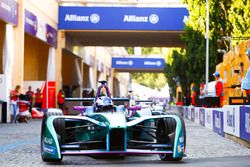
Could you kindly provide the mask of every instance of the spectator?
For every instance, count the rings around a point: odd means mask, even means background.
[[[35,94],[35,107],[39,108],[40,110],[42,108],[43,98],[43,96],[40,89],[38,87],[36,91],[37,91]]]
[[[64,91],[61,89],[60,89],[57,95],[57,99],[58,107],[63,111],[64,110],[65,96]]]
[[[16,123],[17,119],[16,121],[16,117],[18,113],[18,107],[17,102],[20,95],[20,87],[21,89],[20,85],[17,85],[14,90],[11,90],[10,95],[10,100],[11,108],[13,115],[13,122]]]
[[[196,105],[197,94],[195,90],[193,93],[193,95],[191,99],[191,103],[193,106],[197,106]]]
[[[21,94],[19,97],[19,99],[17,103],[19,110],[19,112],[17,116],[17,120],[21,123],[22,122],[26,122],[27,124],[27,120],[31,118],[31,113],[29,111],[29,105],[30,107],[29,101],[26,100],[26,95]]]
[[[247,105],[250,105],[250,66],[247,71],[246,75],[242,80],[241,89],[245,90],[247,97]]]
[[[204,98],[205,96],[205,82],[203,79],[200,85],[200,98]]]
[[[191,104],[194,106],[196,106],[197,90],[196,85],[195,83],[192,83],[190,89],[191,87]]]
[[[215,86],[216,96],[219,97],[220,103],[220,107],[224,106],[223,105],[223,99],[224,93],[223,82],[221,78],[220,77],[220,73],[216,71],[217,72],[213,73],[213,75],[215,78],[216,83]]]
[[[26,96],[26,100],[29,101],[29,112],[32,113],[32,108],[33,100],[35,96],[34,92],[32,91],[32,87],[30,86],[29,85],[28,90],[25,95]]]
[[[245,90],[247,98],[247,105],[250,105],[250,67],[248,67],[245,77],[242,79],[241,89]],[[248,60],[250,60],[250,54],[246,54],[248,55]]]

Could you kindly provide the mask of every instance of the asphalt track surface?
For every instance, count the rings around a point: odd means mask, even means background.
[[[196,166],[203,167],[250,167],[250,150],[230,140],[220,136],[208,129],[197,125],[187,120],[186,119],[187,135],[187,141],[186,156],[181,162],[166,162],[160,161],[157,155],[149,156],[130,156],[118,159],[100,159],[84,156],[64,156],[62,163],[47,163],[43,162],[40,156],[40,132],[41,120],[33,120],[28,123],[16,124],[0,124],[0,166],[8,167],[12,166],[81,166],[114,167],[112,166],[127,167],[137,167],[166,166],[170,167],[174,166],[183,167],[181,166],[192,167]]]

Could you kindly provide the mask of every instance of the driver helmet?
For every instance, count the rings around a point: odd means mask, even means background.
[[[96,101],[96,111],[99,112],[103,112],[112,111],[113,109],[113,103],[111,98],[106,96],[100,96],[102,97],[98,97]]]

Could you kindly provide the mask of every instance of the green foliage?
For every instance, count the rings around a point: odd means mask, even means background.
[[[164,70],[164,71],[168,84],[175,94],[176,83],[173,78],[179,77],[181,86],[184,93],[189,89],[189,85],[194,81],[198,86],[201,81],[205,79],[205,64],[206,42],[205,38],[206,26],[206,0],[182,0],[187,5],[189,12],[189,17],[188,22],[186,22],[185,33],[182,37],[182,39],[186,45],[185,50],[181,49],[168,49],[167,54],[163,49],[155,48],[143,48],[143,54],[156,54],[163,53],[167,63]],[[222,55],[217,53],[217,49],[229,50],[229,42],[225,41],[221,42],[216,41],[224,36],[229,37],[250,37],[250,0],[208,0],[210,8],[209,14],[210,18],[209,30],[210,28],[209,37],[209,81],[213,80],[212,73],[215,71],[216,65],[222,61]],[[144,74],[139,73],[133,74],[133,78],[139,82],[152,87],[159,87],[155,85],[157,80],[156,74]],[[133,54],[132,49],[130,49],[131,54]],[[234,40],[230,42],[238,42]]]
[[[172,89],[172,93],[175,94],[176,86],[176,79],[179,78],[180,79],[180,83],[182,88],[184,92],[186,92],[188,84],[187,73],[188,62],[186,59],[185,54],[182,53],[184,52],[183,50],[177,51],[173,50],[172,55],[174,61],[171,63],[173,64],[167,63],[164,69],[165,75],[170,88]]]
[[[228,18],[233,27],[232,34],[236,37],[250,37],[250,1],[248,0],[234,0],[231,5]]]
[[[126,47],[126,52],[127,50],[128,54],[133,55],[134,53],[134,48],[132,47]]]
[[[182,37],[182,39],[186,45],[186,53],[183,52],[173,53],[172,58],[172,62],[167,64],[165,70],[166,76],[168,80],[169,86],[174,90],[174,83],[170,79],[175,76],[180,76],[181,84],[183,91],[187,90],[190,83],[195,82],[197,86],[201,81],[205,79],[205,65],[206,59],[205,55],[206,51],[206,42],[205,38],[206,26],[206,0],[184,0],[183,2],[188,5],[189,14],[189,18],[187,22],[186,21],[185,33]],[[215,70],[216,65],[222,61],[222,55],[217,53],[217,48],[228,50],[229,48],[229,42],[226,41],[218,43],[217,40],[222,38],[224,36],[230,37],[233,36],[249,36],[250,32],[250,0],[209,0],[209,6],[210,8],[209,13],[210,19],[209,30],[210,28],[209,37],[209,81],[213,80],[212,74]],[[184,63],[185,65],[185,72],[181,72],[175,67],[179,62],[179,67],[181,70]],[[180,62],[179,57],[183,58],[182,62]],[[183,85],[184,82],[187,85]]]
[[[143,85],[151,88],[154,89],[161,90],[159,89],[164,87],[166,83],[166,78],[165,80],[164,74],[160,73],[132,73],[132,77],[133,81],[134,81]]]
[[[158,73],[132,73],[132,79],[137,83],[139,83],[145,86],[149,87],[153,89],[157,89],[159,90],[165,86],[166,82],[166,77],[165,79],[164,74]],[[162,54],[162,49],[160,48],[154,47],[148,48],[144,48],[143,46],[142,51],[142,55],[157,54]],[[129,54],[134,54],[134,49],[132,48],[126,48]]]

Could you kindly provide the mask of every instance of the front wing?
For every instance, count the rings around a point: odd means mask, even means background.
[[[111,126],[110,120],[106,119],[103,115],[94,119],[93,118],[77,116],[51,116],[44,120],[42,127],[41,142],[41,154],[48,159],[61,159],[63,155],[130,155],[153,154],[168,154],[174,158],[182,158],[184,154],[184,144],[185,140],[184,133],[183,124],[180,118],[175,115],[168,115],[148,116],[137,118],[131,121],[126,122],[126,125],[122,125],[116,124],[116,126]],[[159,120],[165,120],[167,119],[171,119],[175,121],[175,130],[165,138],[170,138],[169,142],[163,143],[159,142],[157,138],[157,127]]]

